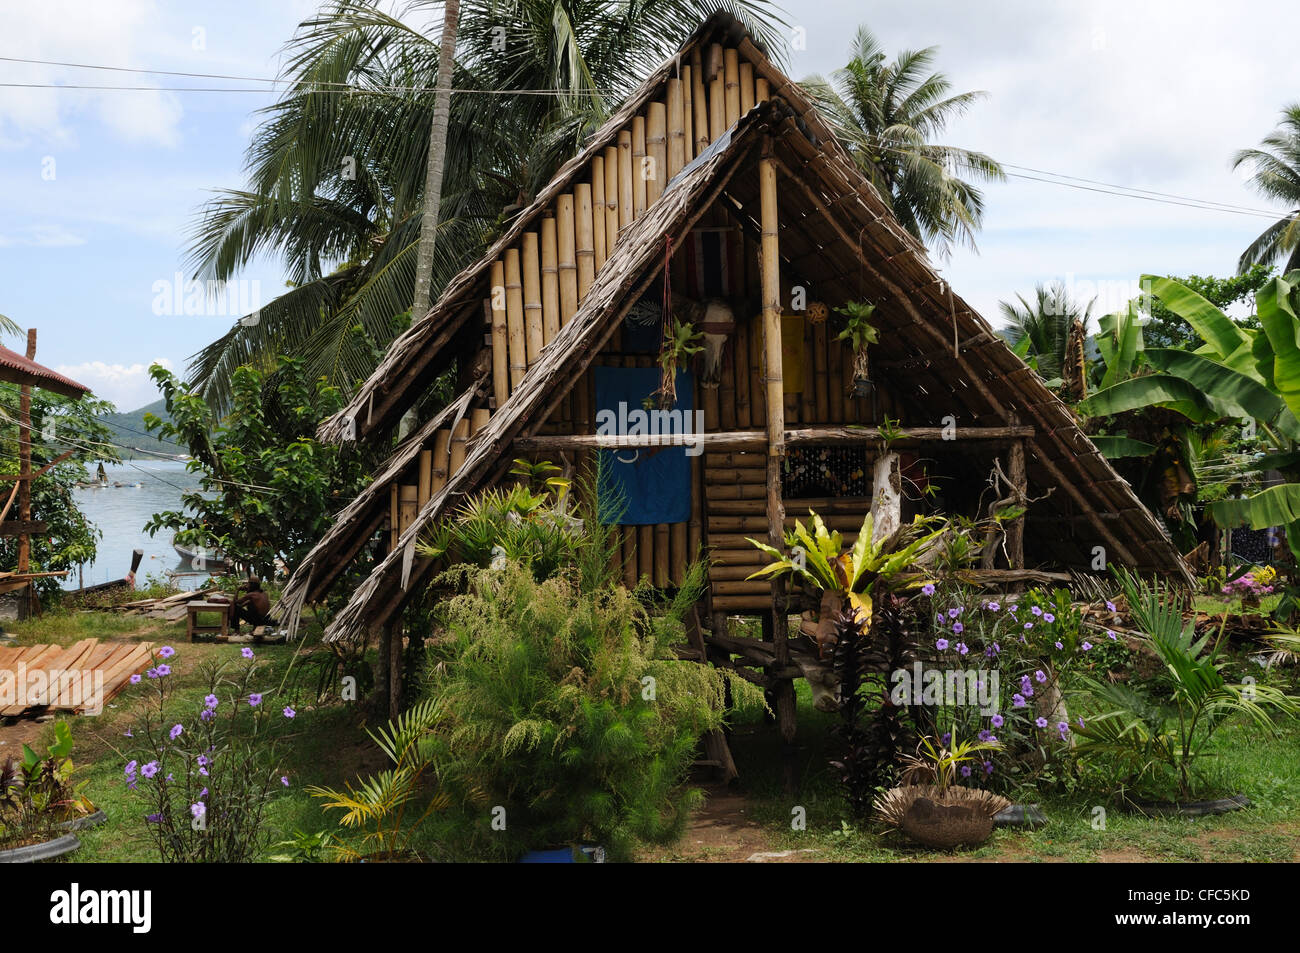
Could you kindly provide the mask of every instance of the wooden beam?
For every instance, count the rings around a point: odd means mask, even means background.
[[[589,449],[620,449],[681,446],[699,446],[710,452],[761,451],[769,445],[770,434],[757,430],[731,430],[725,431],[683,434],[606,435],[602,434],[551,434],[515,438],[514,447],[517,451],[535,452]],[[951,431],[936,427],[904,428],[890,443],[902,445],[928,443],[1017,441],[1034,436],[1032,427],[957,427]],[[816,427],[784,431],[778,446],[835,445],[883,445],[885,438],[875,429],[847,427]],[[769,398],[772,389],[769,381]]]

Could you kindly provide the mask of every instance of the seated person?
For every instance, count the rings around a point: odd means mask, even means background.
[[[232,622],[237,627],[246,622],[253,626],[274,625],[275,621],[271,618],[269,597],[261,588],[260,580],[256,577],[251,577],[243,588],[247,588],[247,593],[235,599],[232,615]],[[212,601],[228,601],[223,598],[214,597]]]

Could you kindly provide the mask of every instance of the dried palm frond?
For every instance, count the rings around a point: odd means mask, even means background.
[[[970,807],[991,818],[1012,805],[1005,797],[983,789],[958,786],[951,786],[942,791],[936,786],[928,784],[906,784],[891,789],[878,796],[874,803],[876,817],[891,828],[899,828],[907,812],[919,798],[927,798],[942,806],[963,806]]]

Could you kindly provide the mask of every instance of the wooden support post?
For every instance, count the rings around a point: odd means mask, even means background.
[[[693,111],[694,154],[698,156],[707,148],[710,142],[709,134],[708,103],[705,90],[702,59],[698,44],[692,51],[691,74]]]
[[[31,385],[23,384],[20,388],[19,431],[19,521],[25,524],[31,523],[31,484],[32,478],[31,455]],[[24,530],[18,538],[17,573],[22,574],[30,571],[30,534]],[[27,618],[36,606],[36,588],[29,582],[19,593],[19,618]],[[30,360],[35,359],[37,335],[36,328],[27,331],[26,357]]]
[[[769,545],[782,549],[785,514],[781,486],[781,471],[785,448],[781,327],[782,307],[779,272],[777,181],[770,137],[765,137],[759,171],[761,235],[761,295],[766,362],[767,420],[767,514]],[[785,670],[789,663],[787,607],[784,580],[774,579],[772,583],[771,625],[775,659],[774,670]],[[788,764],[789,747],[795,738],[795,697],[792,681],[782,679],[773,685],[779,730],[785,744]]]
[[[608,256],[608,250],[606,242],[606,207],[604,161],[603,156],[597,154],[592,160],[591,198],[592,204],[592,222],[594,245],[594,269],[598,272]]]
[[[544,217],[541,224],[541,293],[543,336],[544,342],[549,344],[559,332],[561,326],[558,259],[558,244],[556,220],[552,217]]]
[[[633,181],[634,173],[632,134],[630,127],[619,131],[617,142],[618,162],[618,215],[620,235],[634,220],[634,186]]]
[[[666,104],[667,116],[667,167],[664,179],[664,184],[681,170],[686,162],[686,144],[685,119],[682,81],[671,77],[667,82]]]
[[[667,129],[667,119],[665,103],[660,102],[652,102],[647,105],[646,132],[646,167],[642,177],[646,180],[647,194],[647,206],[656,201],[663,191],[668,176]]]
[[[546,342],[543,325],[540,256],[539,251],[539,237],[537,232],[527,232],[523,235],[521,246],[522,288],[525,324],[527,366],[531,368],[536,362]]]
[[[511,391],[509,368],[509,338],[507,320],[504,269],[502,261],[496,261],[491,264],[491,275],[490,304],[492,320],[493,362],[493,382],[495,406],[499,409],[503,407]]]
[[[694,108],[694,88],[692,78],[693,68],[689,65],[684,65],[682,69],[681,87],[684,141],[684,162],[689,163],[695,157]]]
[[[584,300],[593,283],[596,269],[594,243],[594,211],[592,189],[588,183],[578,183],[574,189],[575,205],[575,242],[577,297],[579,302]]]
[[[1008,451],[1008,466],[1007,475],[1015,491],[1022,501],[1028,499],[1026,467],[1025,439],[1019,439],[1012,442]],[[1025,516],[1023,514],[1009,522],[1007,526],[1006,545],[1011,569],[1025,569],[1024,540]],[[1009,424],[1013,426],[1019,425],[1019,418],[1012,414]],[[1017,586],[1014,591],[1019,591],[1021,587]]]
[[[506,304],[511,391],[516,390],[522,382],[528,366],[526,346],[525,319],[519,249],[511,248],[504,253],[505,299]]]
[[[632,204],[633,218],[638,220],[644,213],[648,204],[648,192],[647,169],[646,120],[644,116],[635,116],[632,122],[631,143],[632,175]]]
[[[573,194],[568,193],[557,196],[556,207],[561,326],[566,325],[578,310],[578,281],[576,255],[575,204]]]

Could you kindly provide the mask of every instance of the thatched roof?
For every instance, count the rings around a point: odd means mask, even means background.
[[[664,234],[676,239],[720,195],[742,228],[758,234],[757,176],[735,173],[752,158],[758,130],[771,134],[779,181],[781,266],[816,288],[826,300],[868,299],[876,303],[881,338],[874,373],[909,404],[908,426],[955,417],[958,426],[1033,426],[1036,435],[1026,443],[1026,469],[1035,497],[1052,490],[1034,509],[1049,514],[1061,529],[1041,541],[1066,564],[1087,565],[1099,546],[1109,560],[1191,581],[1191,575],[1164,530],[1078,427],[1071,412],[931,267],[920,244],[902,228],[833,136],[805,93],[773,66],[748,36],[728,40],[770,85],[770,101],[759,105],[691,165],[622,234],[572,321],[565,325],[483,431],[471,440],[465,464],[427,505],[330,626],[328,639],[352,639],[390,616],[426,567],[412,557],[413,544],[429,523],[508,464],[514,437],[534,434],[616,327],[623,313],[657,275]],[[424,390],[431,369],[451,359],[447,345],[481,309],[489,291],[489,268],[587,168],[587,164],[655,94],[690,48],[732,30],[729,22],[715,17],[671,60],[663,65],[552,181],[485,256],[457,276],[425,318],[394,343],[384,362],[345,412],[322,427],[322,437],[341,438],[351,417],[359,437],[386,432]],[[301,566],[285,593],[292,606],[321,596],[387,513],[387,491],[443,418],[408,441]]]

